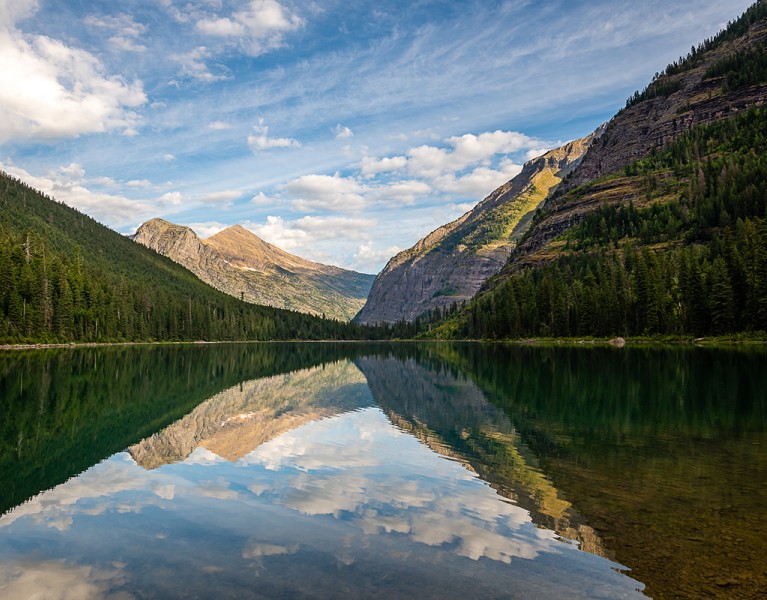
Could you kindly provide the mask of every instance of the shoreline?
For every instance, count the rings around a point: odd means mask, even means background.
[[[271,343],[346,343],[361,344],[394,343],[477,343],[522,346],[607,346],[616,348],[631,347],[655,347],[672,346],[676,347],[757,346],[767,346],[767,336],[744,337],[736,336],[718,336],[695,338],[651,337],[577,338],[541,338],[495,339],[490,340],[478,339],[453,340],[437,339],[352,340],[251,340],[183,341],[146,341],[100,342],[36,343],[8,344],[0,344],[0,351],[51,349],[67,349],[113,347],[174,345],[201,345]]]

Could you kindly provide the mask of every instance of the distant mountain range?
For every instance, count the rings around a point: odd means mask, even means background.
[[[375,279],[369,296],[357,319],[361,324],[394,323],[401,320],[411,321],[428,311],[447,307],[473,297],[487,279],[500,271],[519,240],[530,225],[532,214],[564,177],[578,165],[584,153],[601,133],[601,127],[593,134],[550,151],[526,163],[521,172],[458,219],[437,229],[411,247],[393,257]]]
[[[228,294],[247,302],[281,308],[348,321],[356,315],[364,303],[373,281],[374,276],[309,261],[286,252],[266,242],[238,224],[228,228],[207,239],[201,239],[189,228],[158,219],[152,219],[139,227],[133,240],[173,260],[191,271],[203,281]]]

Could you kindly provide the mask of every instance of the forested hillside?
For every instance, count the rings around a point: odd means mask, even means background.
[[[156,340],[213,340],[349,338],[362,336],[362,328],[288,311],[247,304],[217,291],[200,281],[186,269],[103,226],[89,217],[34,190],[4,173],[0,173],[0,343],[143,341]]]
[[[488,337],[672,334],[698,335],[767,330],[767,224],[764,216],[767,205],[767,108],[753,107],[748,112],[717,123],[693,129],[663,151],[628,166],[623,173],[577,188],[558,201],[565,203],[596,196],[608,183],[623,190],[630,199],[627,203],[603,204],[548,246],[548,257],[537,268],[527,269],[499,281],[441,329],[443,335],[475,338]]]

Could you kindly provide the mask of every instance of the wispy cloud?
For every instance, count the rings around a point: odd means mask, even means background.
[[[130,15],[125,14],[121,14],[116,16],[104,16],[88,15],[84,21],[86,25],[106,30],[112,34],[108,41],[112,46],[120,50],[132,52],[144,52],[148,50],[147,46],[139,42],[139,38],[147,31],[147,26],[141,23],[136,22]]]
[[[247,137],[247,142],[250,148],[255,152],[259,152],[277,148],[297,148],[301,146],[300,142],[296,139],[285,137],[269,137],[269,128],[265,123],[263,118],[259,118],[258,124],[253,127],[253,134]]]

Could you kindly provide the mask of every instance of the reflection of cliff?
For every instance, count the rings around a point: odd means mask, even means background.
[[[232,462],[241,458],[261,444],[283,433],[311,421],[370,405],[372,401],[363,376],[351,362],[343,361],[297,372],[241,383],[214,396],[168,427],[130,447],[129,452],[137,463],[148,469],[184,459],[198,447],[203,447]]]
[[[582,550],[604,556],[603,545],[592,528],[580,522],[580,518],[567,501],[559,497],[558,492],[538,467],[536,458],[520,439],[505,414],[487,401],[481,390],[470,381],[447,372],[427,369],[414,361],[366,357],[355,361],[366,378],[376,402],[395,425],[417,437],[434,451],[458,461],[475,472],[498,492],[530,512],[534,522],[553,530],[565,538],[579,540]]]

